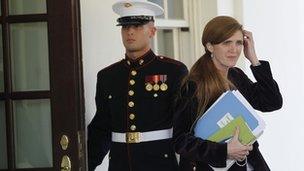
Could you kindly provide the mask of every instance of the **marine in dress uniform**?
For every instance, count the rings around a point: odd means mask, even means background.
[[[174,101],[182,79],[188,72],[186,66],[182,63],[172,59],[162,56],[155,55],[153,51],[149,50],[142,56],[134,60],[125,55],[124,59],[105,68],[100,71],[97,76],[96,99],[97,112],[88,127],[88,160],[89,171],[94,170],[103,160],[109,149],[109,171],[176,171],[178,168],[176,157],[172,145],[172,130],[173,108]],[[155,14],[162,14],[162,8],[152,3],[140,0],[142,1],[121,1],[113,5],[113,10],[121,16],[118,20],[118,25],[141,25],[154,20]]]

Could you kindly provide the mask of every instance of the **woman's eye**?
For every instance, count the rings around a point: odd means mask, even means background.
[[[243,45],[243,41],[238,41],[237,44],[239,45]]]

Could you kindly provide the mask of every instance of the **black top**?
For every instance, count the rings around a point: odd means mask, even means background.
[[[97,78],[96,97],[97,112],[88,127],[88,154],[89,170],[94,170],[96,166],[100,164],[107,153],[110,149],[109,162],[109,170],[114,171],[141,171],[170,170],[175,171],[177,168],[177,163],[172,146],[172,139],[144,142],[133,144],[111,142],[111,132],[117,132],[121,133],[130,132],[144,132],[172,128],[173,124],[173,103],[180,85],[181,78],[188,73],[185,65],[172,59],[161,56],[156,56],[151,50],[142,57],[137,60],[133,61],[126,56],[126,58],[100,71]]]
[[[197,99],[193,96],[196,89],[196,83],[189,81],[182,89],[181,97],[178,99],[174,121],[174,147],[177,153],[181,155],[180,167],[182,171],[188,171],[193,170],[193,166],[196,166],[196,171],[205,170],[203,171],[213,170],[208,165],[208,164],[215,167],[226,167],[227,151],[227,143],[222,144],[216,143],[193,136],[193,132],[189,133],[191,125],[193,124],[196,118],[197,106]],[[265,61],[260,61],[262,65],[251,67],[254,76],[257,81],[253,83],[245,74],[241,69],[235,67],[230,69],[228,73],[228,78],[255,109],[263,112],[267,112],[276,110],[282,108],[282,97],[280,93],[279,88],[272,76],[269,63]],[[253,167],[256,170],[263,171],[269,169],[258,148],[258,144],[256,141],[253,145],[253,149],[247,157],[248,161]],[[246,166],[241,167],[235,164],[228,170],[246,170]]]

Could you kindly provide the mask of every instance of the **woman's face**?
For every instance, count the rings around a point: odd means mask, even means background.
[[[229,68],[235,66],[242,50],[243,48],[243,35],[242,31],[238,30],[231,37],[224,41],[218,44],[211,45],[210,43],[206,44],[208,49],[213,55],[212,59],[216,67],[221,71],[228,71]]]

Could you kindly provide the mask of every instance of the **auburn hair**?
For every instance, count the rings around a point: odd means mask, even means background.
[[[218,16],[209,21],[204,29],[202,36],[202,44],[205,49],[205,54],[198,59],[195,63],[190,70],[189,74],[184,79],[182,83],[183,88],[188,81],[194,81],[196,85],[196,90],[193,96],[197,98],[198,103],[197,114],[199,118],[202,115],[208,106],[208,105],[213,103],[223,92],[227,91],[227,87],[233,90],[235,86],[226,78],[222,76],[214,64],[211,58],[211,52],[206,48],[207,43],[213,44],[218,44],[230,38],[233,34],[239,30],[242,31],[242,25],[235,19],[231,17],[227,16]]]

